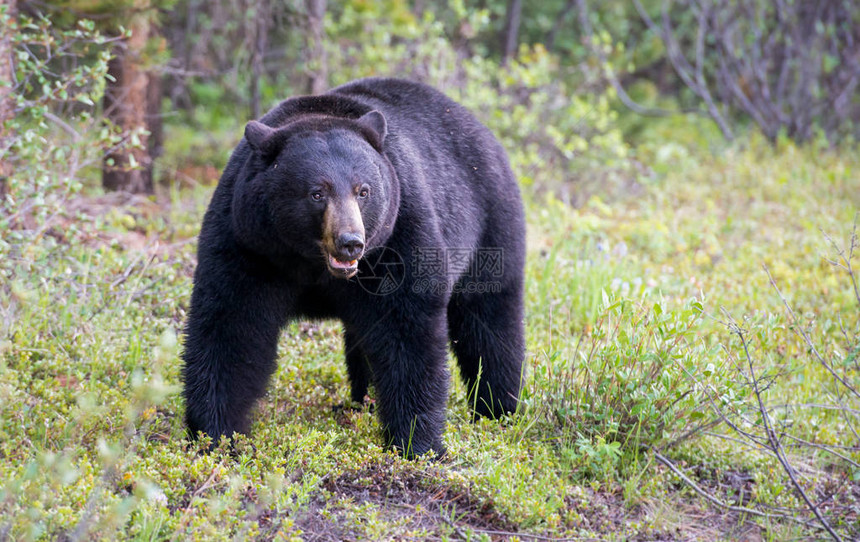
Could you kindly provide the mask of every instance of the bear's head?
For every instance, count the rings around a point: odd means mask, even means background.
[[[373,110],[356,119],[313,114],[301,116],[283,126],[274,128],[257,121],[249,122],[245,130],[245,138],[251,150],[251,155],[235,186],[233,197],[233,224],[240,242],[255,251],[275,257],[287,254],[325,265],[334,277],[349,278],[356,274],[359,260],[369,250],[383,244],[391,234],[399,205],[399,187],[393,167],[382,151],[387,131],[386,120],[380,112]]]

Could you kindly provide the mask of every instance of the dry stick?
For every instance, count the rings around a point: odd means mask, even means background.
[[[731,421],[714,402],[713,398],[708,394],[708,399],[713,409],[724,423],[739,434],[745,437],[756,445],[758,450],[773,454],[782,463],[784,458],[780,456],[781,449],[777,440],[777,447],[769,447],[757,436],[745,431]],[[750,511],[751,509],[730,505],[709,494],[681,472],[669,459],[661,455],[656,448],[651,449],[659,461],[668,467],[681,477],[692,489],[713,503],[721,507],[734,511]],[[747,358],[750,363],[750,377],[746,379],[752,383],[761,408],[763,409],[763,403],[759,394],[758,382],[755,378],[747,346],[742,333],[740,335]],[[774,515],[752,510],[752,514],[767,517],[777,517],[791,520],[809,527],[822,528],[822,526],[810,521],[800,520],[790,515]],[[822,519],[815,508],[805,496],[802,489],[799,490],[818,519]],[[793,482],[797,484],[789,464],[787,471]],[[740,331],[739,327],[733,323],[726,323],[732,330]],[[834,534],[826,522],[822,522],[829,533]],[[766,424],[766,430],[770,441],[772,433]],[[767,410],[762,410],[763,419],[767,414]],[[713,435],[733,440],[727,436]]]
[[[763,418],[770,447],[765,446],[756,435],[746,432],[736,425],[717,407],[709,392],[707,395],[712,407],[721,419],[732,429],[756,444],[760,450],[770,453],[776,456],[810,509],[812,510],[821,524],[810,521],[799,520],[792,516],[783,515],[773,516],[757,511],[749,512],[757,515],[789,519],[807,526],[826,530],[837,542],[842,540],[830,527],[803,491],[793,474],[793,470],[785,457],[781,446],[768,422],[768,411],[764,406],[759,387],[759,381],[755,377],[751,358],[743,332],[738,325],[733,322],[723,324],[740,336],[750,371],[749,378],[736,366],[744,377],[752,384],[759,403],[759,408]],[[710,501],[724,508],[731,510],[731,506],[710,495],[682,473],[666,457],[661,455],[656,449],[651,448],[658,460],[676,473],[695,491]],[[809,443],[786,433],[784,435],[795,440],[823,450],[853,462],[826,446]],[[826,407],[819,405],[785,405],[784,409],[792,406]],[[736,440],[724,435],[719,435],[707,432],[714,436]],[[837,409],[845,415],[845,407]],[[734,507],[735,510],[740,509],[748,511],[742,507]],[[856,448],[843,447],[852,450]]]
[[[733,131],[719,109],[707,87],[699,85],[691,73],[695,71],[681,51],[678,43],[675,39],[666,8],[665,1],[662,6],[662,27],[658,25],[649,15],[639,0],[633,0],[634,5],[642,20],[651,31],[662,39],[667,51],[667,56],[675,71],[687,87],[704,101],[711,118],[715,121],[726,139],[730,141],[734,139]]]
[[[712,398],[708,396],[708,399],[712,407],[721,419],[727,426],[738,434],[746,438],[757,446],[758,446],[760,450],[769,451],[764,441],[759,436],[746,431],[742,429],[728,418],[719,407],[717,407]],[[740,414],[736,415],[751,425],[753,424]]]
[[[678,444],[699,433],[708,434],[707,430],[720,424],[722,420],[718,418],[694,426],[678,437],[664,444],[659,447],[660,450],[666,450],[673,447]]]
[[[657,460],[682,479],[684,483],[702,497],[722,509],[743,514],[747,514],[768,519],[787,519],[809,527],[821,527],[813,522],[803,520],[793,516],[782,514],[770,514],[762,511],[741,506],[731,505],[710,494],[702,488],[694,481],[683,473],[672,461],[652,448],[652,452]]]
[[[851,237],[849,244],[848,254],[846,258],[844,249],[840,248],[832,238],[822,230],[824,236],[844,262],[844,264],[837,261],[827,260],[830,264],[840,267],[846,271],[853,287],[858,306],[860,309],[860,290],[851,262],[854,254],[854,250],[858,245],[858,238],[857,234],[858,218],[860,218],[860,213],[856,213],[854,219]]]
[[[749,432],[745,431],[731,421],[715,403],[713,398],[709,393],[708,398],[712,408],[727,426],[740,435],[755,443],[761,450],[768,451],[764,441],[760,437]],[[745,374],[740,366],[734,359],[730,352],[726,349],[727,354],[731,360],[739,374],[745,379],[748,385],[752,385],[750,378]],[[722,309],[723,313],[729,318],[730,322],[725,322],[721,321],[719,322],[728,328],[737,327],[726,310]],[[733,412],[738,418],[752,426],[756,425],[739,412]]]
[[[481,529],[479,528],[472,528],[475,532],[492,536],[515,536],[522,539],[529,539],[550,542],[598,542],[603,539],[589,537],[570,537],[560,538],[537,535],[525,533],[518,533],[503,531]]]
[[[819,444],[805,440],[787,433],[783,435],[799,443],[791,446],[798,447],[810,447],[824,451],[836,456],[845,461],[856,468],[860,469],[860,463],[855,462],[850,458],[838,452],[832,447],[828,445]],[[856,451],[858,447],[842,447],[842,448]]]
[[[841,313],[838,317],[838,321],[839,325],[843,338],[848,344],[854,341],[849,335],[848,330],[846,329],[844,321]]]
[[[839,411],[846,423],[848,427],[853,434],[858,443],[860,443],[860,433],[858,433],[854,426],[853,420],[848,417],[848,412],[856,412],[849,409],[844,408],[840,408]],[[837,397],[837,403],[839,400]]]
[[[819,363],[828,370],[835,379],[860,399],[860,392],[838,374],[835,371],[823,358],[814,345],[790,305],[777,286],[767,266],[763,264],[763,268],[767,275],[772,286],[782,301],[795,325],[795,328],[804,340]]]
[[[841,537],[833,530],[818,508],[810,499],[795,477],[794,469],[789,463],[771,425],[766,407],[764,405],[757,379],[755,375],[753,363],[743,331],[739,326],[733,325],[733,331],[740,339],[749,368],[753,389],[758,403],[764,429],[771,448],[798,493],[802,498],[821,524],[834,540],[838,542],[842,541]]]
[[[856,415],[860,415],[860,410],[847,407],[842,407],[833,405],[810,403],[786,403],[786,404],[771,406],[772,411],[777,409],[786,410],[807,408],[811,409],[832,410],[843,412],[847,412]],[[851,447],[845,447],[852,449],[857,449],[856,445]]]
[[[745,440],[743,438],[731,436],[727,434],[718,433],[711,431],[702,431],[704,432],[701,434],[726,441],[732,442],[742,447],[735,451],[744,452],[763,452],[767,453],[771,451],[758,445],[750,444],[749,439]]]

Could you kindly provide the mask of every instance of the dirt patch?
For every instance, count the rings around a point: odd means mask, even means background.
[[[699,485],[713,495],[728,504],[739,506],[748,506],[755,489],[755,478],[750,472],[728,469],[721,469],[707,465],[696,465],[691,469]]]
[[[459,487],[447,480],[441,470],[432,469],[422,472],[401,472],[392,464],[380,465],[346,473],[325,482],[322,487],[326,493],[318,496],[295,522],[305,540],[323,541],[368,539],[378,527],[386,532],[376,532],[377,538],[399,539],[416,537],[427,540],[446,538],[451,539],[465,539],[483,533],[494,539],[502,540],[516,535],[517,528],[495,509],[492,500],[478,498],[468,487]]]
[[[645,519],[649,511],[641,507],[629,509],[619,494],[586,489],[566,499],[567,519],[563,528],[571,538],[559,538],[559,534],[521,532],[518,526],[497,509],[492,499],[475,494],[471,487],[450,480],[443,469],[431,467],[422,471],[406,470],[392,462],[345,473],[322,484],[323,491],[294,520],[293,526],[301,531],[302,539],[312,541],[369,540],[471,540],[485,537],[491,540],[554,541],[564,540],[597,541],[607,537],[640,542],[649,541],[666,542],[689,539],[683,528],[669,528],[650,525]]]

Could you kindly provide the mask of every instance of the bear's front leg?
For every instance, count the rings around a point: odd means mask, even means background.
[[[403,307],[391,310],[385,317],[363,319],[364,323],[354,327],[354,337],[370,360],[377,397],[376,403],[386,445],[395,448],[403,457],[412,458],[433,450],[440,457],[446,452],[441,439],[445,424],[445,410],[448,396],[449,374],[447,366],[447,334],[444,307],[427,314],[426,309],[410,311]]]
[[[189,315],[186,325],[183,359],[183,394],[186,406],[186,419],[189,435],[194,439],[200,431],[212,437],[214,447],[222,436],[232,437],[234,432],[246,433],[249,425],[249,414],[256,401],[264,394],[270,377],[276,367],[275,363],[278,337],[288,312],[288,292],[259,277],[252,277],[226,261],[201,255],[196,274]]]

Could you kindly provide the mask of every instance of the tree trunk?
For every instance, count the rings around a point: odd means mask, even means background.
[[[149,76],[143,68],[142,56],[150,33],[148,2],[142,2],[143,6],[131,19],[129,26],[132,34],[109,63],[109,74],[113,79],[108,81],[105,93],[104,106],[106,117],[122,130],[125,144],[105,157],[102,181],[105,190],[119,190],[135,193],[153,193],[152,161],[149,151],[149,136],[147,132],[147,113]],[[135,134],[139,144],[133,145],[129,141]]]
[[[503,32],[502,41],[502,66],[507,65],[508,61],[516,55],[518,43],[518,32],[521,20],[522,0],[509,0],[506,15],[505,27]]]
[[[264,57],[267,46],[268,31],[270,15],[269,3],[264,1],[260,1],[253,4],[256,11],[253,23],[253,45],[251,61],[252,73],[250,81],[251,118],[257,119],[262,115],[261,106],[260,86],[261,80],[264,76]]]
[[[161,104],[163,96],[163,77],[161,73],[151,69],[147,74],[147,89],[146,118],[145,116],[146,127],[149,133],[147,140],[147,152],[152,162],[163,154],[163,125],[161,109]]]
[[[567,1],[557,16],[555,22],[547,35],[545,42],[547,51],[552,51],[555,46],[555,40],[567,17],[573,10],[576,6],[576,0],[567,0]]]
[[[311,67],[309,72],[308,93],[313,94],[319,94],[325,91],[327,87],[327,57],[323,42],[323,24],[326,7],[326,0],[306,0],[306,6],[308,21],[308,47],[310,56],[309,63]]]
[[[15,84],[13,59],[14,55],[11,37],[10,25],[0,24],[0,201],[4,200],[7,190],[7,179],[13,170],[9,159],[10,155],[9,149],[13,136],[11,129],[6,127],[5,123],[14,117],[14,95],[13,91]],[[17,14],[16,0],[0,0],[0,10],[5,9],[5,13],[9,20],[14,19]]]

